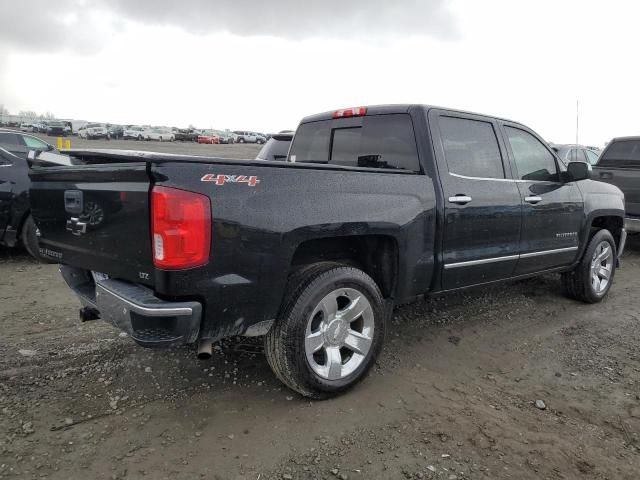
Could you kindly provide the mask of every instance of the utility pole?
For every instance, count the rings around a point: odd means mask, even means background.
[[[579,143],[579,101],[577,98],[576,103],[576,140],[575,142],[577,146]]]

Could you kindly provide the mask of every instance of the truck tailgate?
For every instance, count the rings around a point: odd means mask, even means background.
[[[150,234],[149,197],[150,182],[146,162],[136,162],[65,167],[33,168],[30,173],[31,181],[30,198],[33,216],[40,230],[39,242],[41,254],[58,262],[106,274],[112,277],[153,285],[153,264]]]

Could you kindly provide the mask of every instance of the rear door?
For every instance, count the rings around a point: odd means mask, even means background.
[[[514,172],[523,202],[522,228],[520,246],[520,257],[515,274],[522,275],[572,263],[577,253],[579,235],[584,219],[584,208],[582,195],[575,182],[564,183],[560,181],[560,165],[550,148],[535,134],[521,125],[504,123],[504,132],[511,159]]]
[[[594,169],[593,179],[603,181],[617,186],[622,190],[625,195],[626,209],[626,215],[632,217],[640,217],[640,138],[628,139],[614,140],[604,151]]]
[[[452,289],[512,277],[518,259],[521,224],[522,204],[517,184],[511,179],[511,171],[503,141],[497,133],[497,125],[494,120],[479,116],[457,114],[437,110],[430,112],[430,122],[440,179],[444,195],[443,288]]]

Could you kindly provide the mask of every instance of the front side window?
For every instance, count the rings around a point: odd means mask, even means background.
[[[554,157],[544,145],[535,137],[526,131],[507,126],[505,128],[514,158],[519,177],[521,180],[540,181],[559,181],[559,177],[556,163]]]
[[[289,157],[291,161],[300,162],[326,163],[346,166],[368,168],[402,169],[418,172],[420,168],[412,122],[409,114],[390,114],[386,115],[374,115],[362,117],[361,122],[345,127],[333,120],[327,120],[302,124],[296,133]]]
[[[46,143],[34,137],[26,136],[23,137],[25,143],[29,149],[33,149],[37,150],[46,151],[49,149],[49,145]]]
[[[445,157],[448,166],[449,172],[461,175],[473,177],[503,179],[505,175],[502,159],[496,135],[492,124],[488,122],[452,117],[441,117],[439,122]]]

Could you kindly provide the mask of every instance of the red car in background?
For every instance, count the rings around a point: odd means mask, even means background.
[[[220,137],[211,131],[202,131],[201,135],[198,136],[197,141],[200,144],[220,144]]]

